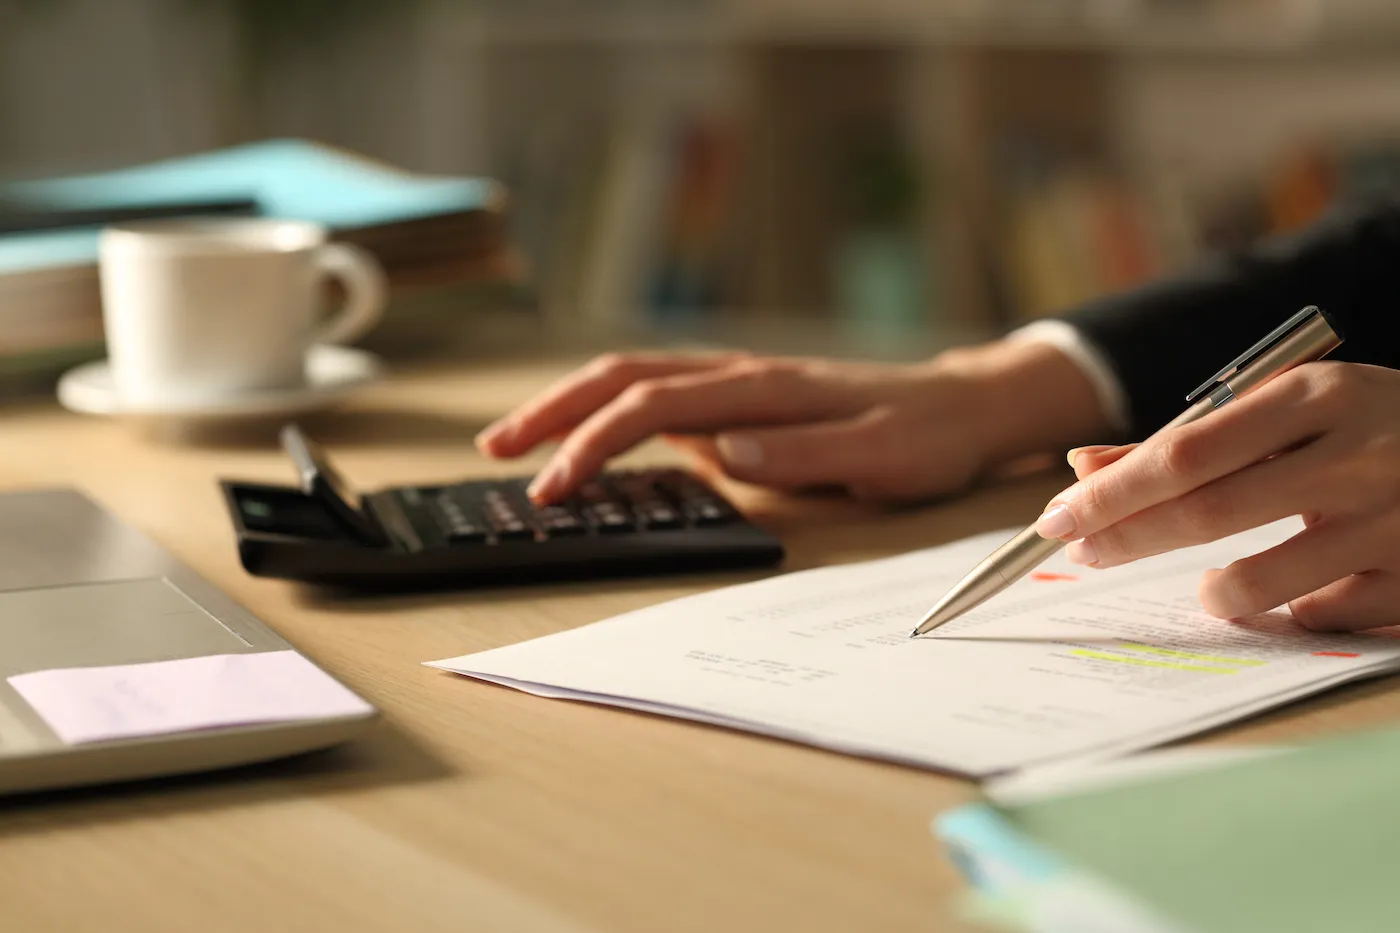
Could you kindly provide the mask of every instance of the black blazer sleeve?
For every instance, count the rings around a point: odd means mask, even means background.
[[[1315,303],[1342,325],[1344,344],[1331,358],[1400,368],[1400,202],[1395,200],[1337,211],[1301,234],[1268,240],[1243,254],[1215,257],[1188,274],[1130,292],[1101,299],[1064,316],[1109,361],[1128,397],[1131,439],[1142,439],[1184,409],[1186,394],[1301,307]]]

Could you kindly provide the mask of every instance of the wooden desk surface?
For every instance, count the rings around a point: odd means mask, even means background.
[[[385,711],[386,723],[367,739],[333,752],[235,773],[0,802],[0,929],[20,931],[132,931],[317,930],[762,931],[962,930],[955,908],[963,885],[927,831],[931,815],[975,796],[971,784],[952,778],[678,721],[533,697],[421,667],[418,662],[521,641],[743,577],[563,585],[330,603],[293,584],[251,578],[240,568],[214,481],[216,476],[292,481],[270,435],[182,445],[155,442],[118,423],[70,416],[47,402],[0,408],[0,479],[7,488],[74,485],[168,548]],[[501,365],[397,376],[344,410],[306,421],[357,483],[365,487],[504,472],[474,453],[470,438],[480,426],[543,384],[561,365]],[[892,553],[1022,521],[1065,482],[1054,474],[978,492],[943,506],[886,515],[836,500],[796,502],[738,489],[741,502],[789,543],[792,569]],[[1209,740],[1283,741],[1397,717],[1400,696],[1388,680],[1346,689]],[[668,456],[655,445],[636,452],[638,461]]]

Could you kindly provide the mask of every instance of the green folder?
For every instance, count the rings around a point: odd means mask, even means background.
[[[996,810],[1007,830],[1062,859],[1066,865],[1106,883],[1182,929],[1212,933],[1368,933],[1400,929],[1400,730],[1349,735],[1239,764],[1135,782],[1090,792],[1060,795]]]

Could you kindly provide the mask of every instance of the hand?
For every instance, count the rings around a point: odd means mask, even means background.
[[[1036,526],[1043,536],[1069,540],[1068,558],[1091,567],[1110,567],[1174,549],[1207,542],[1293,515],[1303,515],[1307,528],[1282,544],[1205,575],[1199,592],[1205,610],[1221,618],[1240,618],[1288,604],[1299,623],[1317,630],[1355,630],[1400,623],[1400,371],[1354,364],[1319,362],[1294,369],[1208,417],[1159,434],[1140,445],[1070,451],[1079,481],[1053,500]]]
[[[517,457],[550,438],[562,438],[562,445],[533,483],[530,496],[540,503],[562,499],[602,468],[608,459],[657,434],[700,436],[700,443],[684,444],[736,479],[782,488],[839,485],[859,496],[882,500],[916,499],[958,489],[991,464],[1026,453],[1046,451],[1105,431],[1092,388],[1075,366],[1051,346],[1005,341],[977,349],[952,351],[923,364],[899,366],[751,356],[614,355],[598,358],[482,432],[477,445],[491,457]]]

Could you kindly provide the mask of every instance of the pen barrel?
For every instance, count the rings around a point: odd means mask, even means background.
[[[975,598],[978,604],[1016,582],[1064,547],[1066,542],[1042,537],[1032,525],[1024,529],[998,548],[969,573],[965,579],[980,581],[980,585],[969,588],[968,596]]]
[[[1326,319],[1320,314],[1255,359],[1239,373],[1224,382],[1235,397],[1241,396],[1293,368],[1302,364],[1318,360],[1343,343]]]
[[[1065,543],[1057,539],[1043,539],[1032,525],[1018,533],[982,561],[949,590],[921,620],[912,634],[919,635],[933,630],[948,621],[974,609],[1012,584],[1062,547]]]
[[[1003,586],[1013,583],[1065,546],[1065,542],[1058,539],[1048,539],[1039,535],[1034,526],[1028,526],[987,557],[977,569],[993,572],[1001,577]]]

